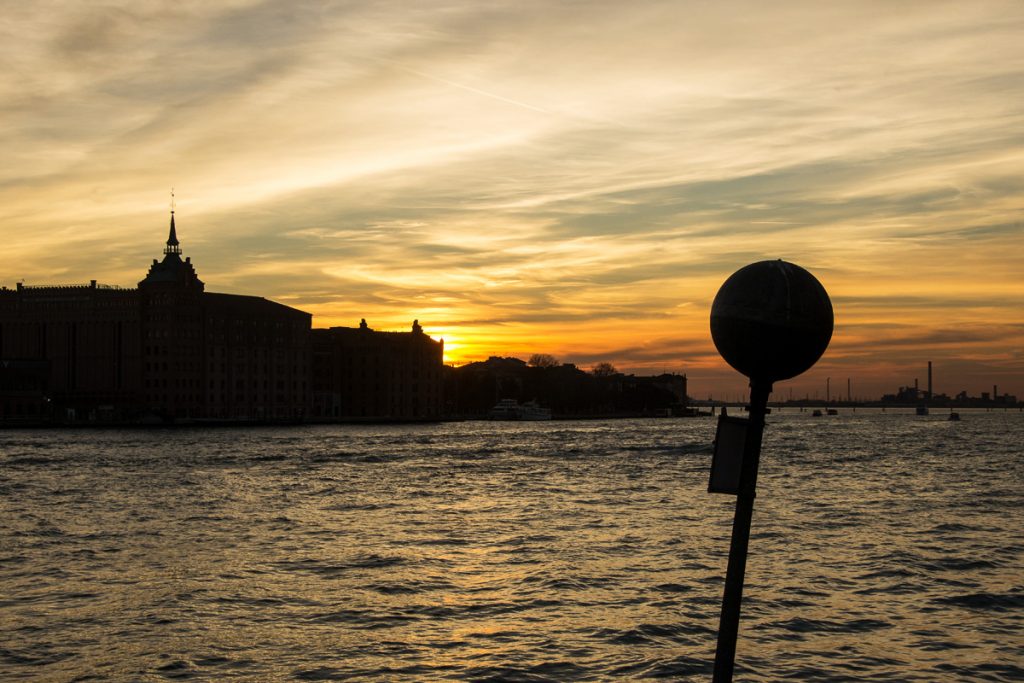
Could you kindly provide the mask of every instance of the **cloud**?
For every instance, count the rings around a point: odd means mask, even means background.
[[[881,379],[918,344],[936,351],[1009,354],[1022,340],[1004,323],[1019,318],[1024,258],[1020,255],[1024,109],[1014,94],[1024,80],[1024,9],[1016,2],[794,2],[781,5],[651,1],[630,4],[559,2],[479,3],[457,0],[420,3],[338,1],[298,5],[280,0],[80,3],[42,0],[11,6],[0,21],[0,106],[6,163],[0,171],[1,272],[31,280],[137,282],[165,239],[167,189],[178,187],[180,237],[211,290],[255,293],[306,308],[328,323],[370,316],[380,328],[430,318],[474,354],[548,350],[638,368],[688,362],[709,377],[728,377],[705,336],[707,305],[726,276],[749,261],[785,257],[813,270],[834,295],[837,337],[822,366],[858,362]],[[884,332],[891,341],[875,353],[870,334]],[[1024,395],[1024,375],[1010,364],[1010,378]]]

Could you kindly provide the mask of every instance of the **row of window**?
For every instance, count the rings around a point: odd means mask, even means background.
[[[295,332],[303,333],[309,331],[309,326],[304,323],[285,322],[280,320],[273,320],[246,318],[233,318],[229,319],[214,317],[210,317],[206,319],[208,327],[215,329],[229,327],[249,327],[255,329],[259,329],[268,330],[272,328],[276,331],[285,331],[289,327]]]
[[[287,365],[281,364],[274,366],[267,364],[249,364],[239,363],[233,367],[235,373],[240,374],[269,374],[273,369],[278,374],[297,373],[295,372],[305,373],[307,369],[303,366],[295,365]],[[229,372],[233,368],[228,364],[223,362],[219,364],[219,373],[225,373]],[[218,364],[214,363],[210,363],[207,370],[211,373],[218,373]]]
[[[302,350],[296,349],[273,348],[273,355],[268,347],[260,347],[242,346],[236,347],[210,346],[206,349],[209,356],[223,358],[231,354],[237,359],[243,360],[250,356],[254,359],[268,360],[271,355],[279,362],[284,362],[290,359],[296,362],[305,359],[306,354]],[[233,349],[233,354],[227,352]]]
[[[180,394],[146,393],[146,401],[151,404],[184,403],[200,404],[205,397],[213,405],[218,405],[216,394],[206,397],[195,394]],[[271,394],[234,394],[234,404],[265,404],[271,400]],[[278,393],[273,395],[273,402],[279,404],[304,404],[304,399],[297,394]],[[221,393],[219,397],[219,404],[227,404],[229,394]]]

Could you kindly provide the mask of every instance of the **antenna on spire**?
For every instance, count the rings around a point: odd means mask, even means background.
[[[171,193],[170,209],[172,214],[174,213],[175,209],[175,198],[174,189],[172,186],[170,195]]]

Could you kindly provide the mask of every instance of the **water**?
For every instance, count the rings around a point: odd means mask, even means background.
[[[706,494],[712,419],[589,422],[499,423],[236,430],[0,432],[0,680],[491,680],[549,681],[635,679],[708,680],[713,656],[733,507],[732,497]],[[962,422],[862,410],[824,419],[789,411],[770,415],[759,485],[738,650],[737,680],[1024,680],[1024,414],[962,411]]]

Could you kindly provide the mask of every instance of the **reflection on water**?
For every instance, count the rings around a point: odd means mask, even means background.
[[[0,679],[81,680],[246,679],[437,679],[596,680],[655,677],[706,680],[710,673],[731,523],[732,498],[705,493],[714,423],[709,420],[639,420],[610,422],[470,423],[435,425],[236,430],[0,432]],[[1022,524],[1024,415],[962,411],[963,422],[867,411],[824,418],[786,411],[770,416],[755,513],[736,672],[742,680],[1019,680],[1024,678]]]

